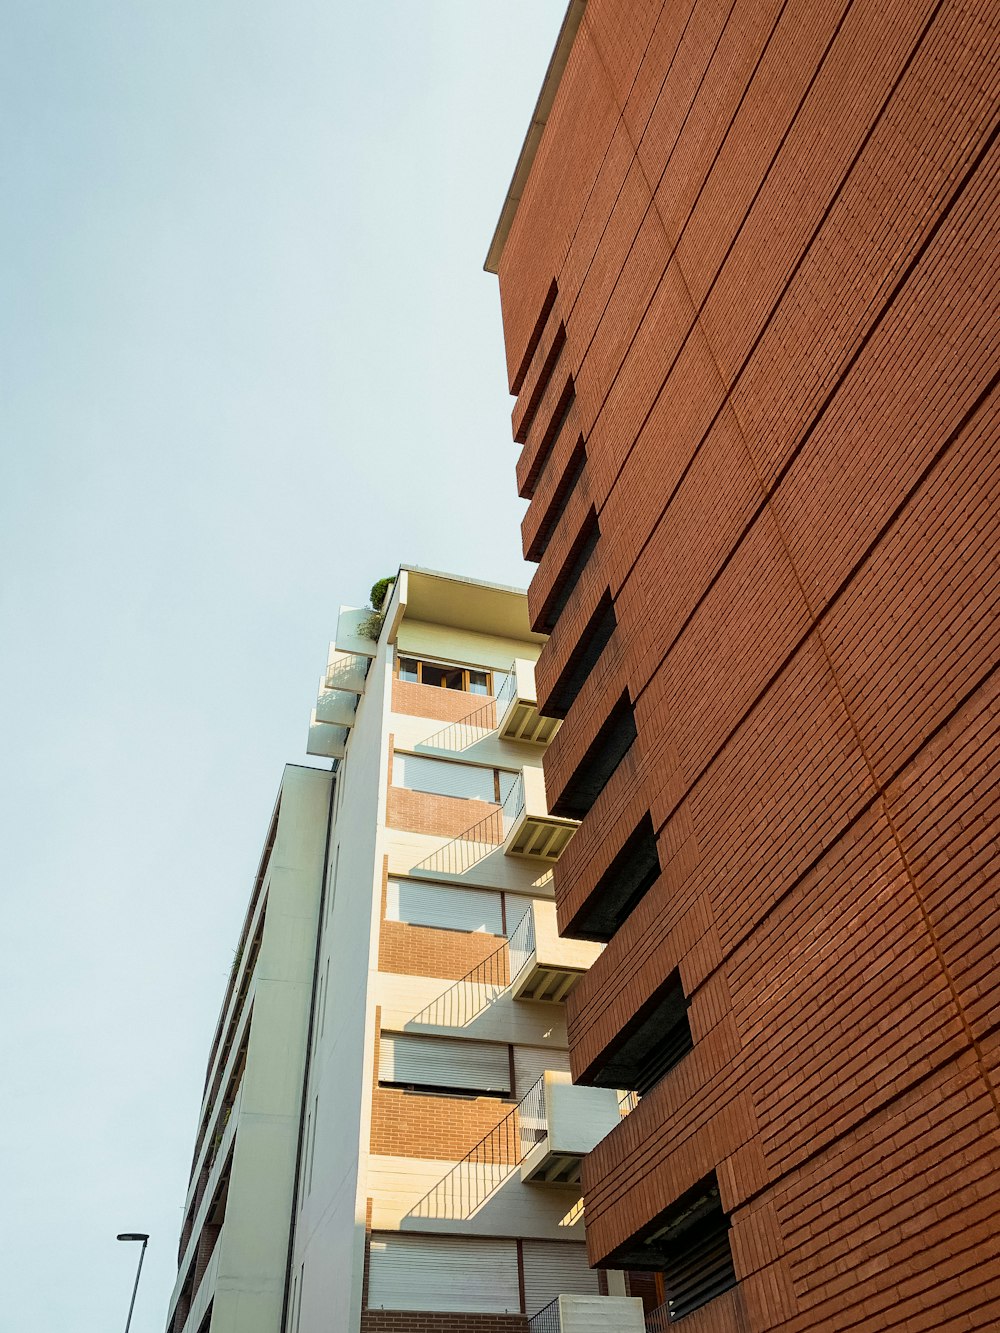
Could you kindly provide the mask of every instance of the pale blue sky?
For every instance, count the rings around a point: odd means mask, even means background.
[[[302,761],[309,710],[339,601],[364,601],[371,582],[403,561],[525,584],[496,282],[480,268],[564,9],[564,0],[436,0],[351,4],[336,0],[5,0],[0,48],[0,676],[3,771],[2,1156],[5,1333],[108,1333],[124,1324],[137,1250],[113,1240],[122,1228],[152,1233],[132,1330],[163,1333],[206,1056],[283,762]]]

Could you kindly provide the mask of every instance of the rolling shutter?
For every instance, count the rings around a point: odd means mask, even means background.
[[[547,1306],[561,1294],[598,1295],[598,1273],[588,1266],[585,1244],[566,1242],[524,1240],[523,1247],[524,1281],[526,1312],[529,1318]]]
[[[478,1313],[516,1313],[520,1311],[517,1250],[516,1241],[457,1237],[437,1237],[373,1233],[371,1240],[368,1309]]]
[[[393,785],[427,793],[479,800],[495,805],[494,769],[479,766],[396,752],[393,761]]]
[[[503,936],[503,918],[500,893],[481,890],[473,890],[407,880],[389,880],[387,886],[386,919],[410,924],[473,932],[482,932]]]
[[[546,1070],[570,1072],[569,1055],[567,1051],[557,1049],[514,1046],[515,1095],[520,1101]]]
[[[507,1095],[510,1091],[509,1049],[505,1044],[427,1036],[414,1036],[395,1033],[382,1033],[379,1050],[379,1079],[381,1083]]]

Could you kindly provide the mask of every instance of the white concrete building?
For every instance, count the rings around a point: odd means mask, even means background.
[[[581,1158],[617,1123],[621,1112],[615,1092],[570,1085],[563,1002],[601,946],[558,938],[550,871],[576,826],[546,813],[540,757],[557,724],[536,712],[532,667],[543,639],[530,631],[523,592],[404,566],[389,591],[382,626],[365,624],[367,612],[343,608],[310,729],[309,753],[334,760],[334,771],[287,769],[213,1051],[168,1333],[519,1333],[643,1327],[641,1301],[627,1297],[623,1274],[601,1279],[587,1266],[579,1184]]]

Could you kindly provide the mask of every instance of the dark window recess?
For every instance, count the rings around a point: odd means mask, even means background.
[[[676,971],[643,1006],[622,1031],[596,1069],[590,1071],[587,1081],[598,1086],[634,1090],[645,1096],[692,1048],[693,1042],[687,1014],[688,1002]]]
[[[524,412],[519,428],[514,437],[516,443],[524,444],[538,408],[548,386],[566,343],[565,325],[560,324],[544,362],[540,370],[539,375]]]
[[[523,498],[532,499],[539,480],[556,443],[560,436],[575,402],[575,387],[573,379],[570,374],[549,420],[548,426],[540,441],[533,463],[523,481],[519,492]]]
[[[538,628],[544,633],[551,634],[559,617],[569,600],[596,547],[600,535],[596,514],[592,509],[559,575],[555,581],[549,600],[543,607],[538,619]]]
[[[546,702],[546,715],[561,718],[565,717],[602,653],[617,625],[613,601],[608,590],[602,598],[583,633],[579,642]]]
[[[602,876],[566,933],[578,938],[607,942],[621,926],[658,877],[661,869],[651,817],[647,812]]]
[[[547,511],[526,554],[527,559],[537,562],[541,559],[556,528],[572,497],[583,473],[586,460],[585,442],[581,436],[568,462],[562,479],[554,494]]]
[[[637,734],[631,701],[626,690],[621,696],[595,737],[553,808],[552,813],[563,818],[584,819],[636,738]]]
[[[715,1174],[703,1180],[650,1224],[614,1252],[606,1261],[608,1266],[662,1272],[667,1302],[661,1309],[666,1314],[666,1322],[675,1323],[737,1285],[729,1237],[730,1220],[723,1210]]]

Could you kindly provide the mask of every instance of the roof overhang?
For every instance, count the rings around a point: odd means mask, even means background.
[[[498,272],[501,256],[519,204],[577,32],[581,23],[587,0],[569,0],[568,8],[559,32],[556,43],[503,205],[484,265],[485,270],[494,274]]]
[[[526,593],[520,589],[480,581],[458,575],[439,572],[403,565],[397,578],[388,619],[405,618],[495,636],[543,644],[546,636],[532,632],[529,621]]]

